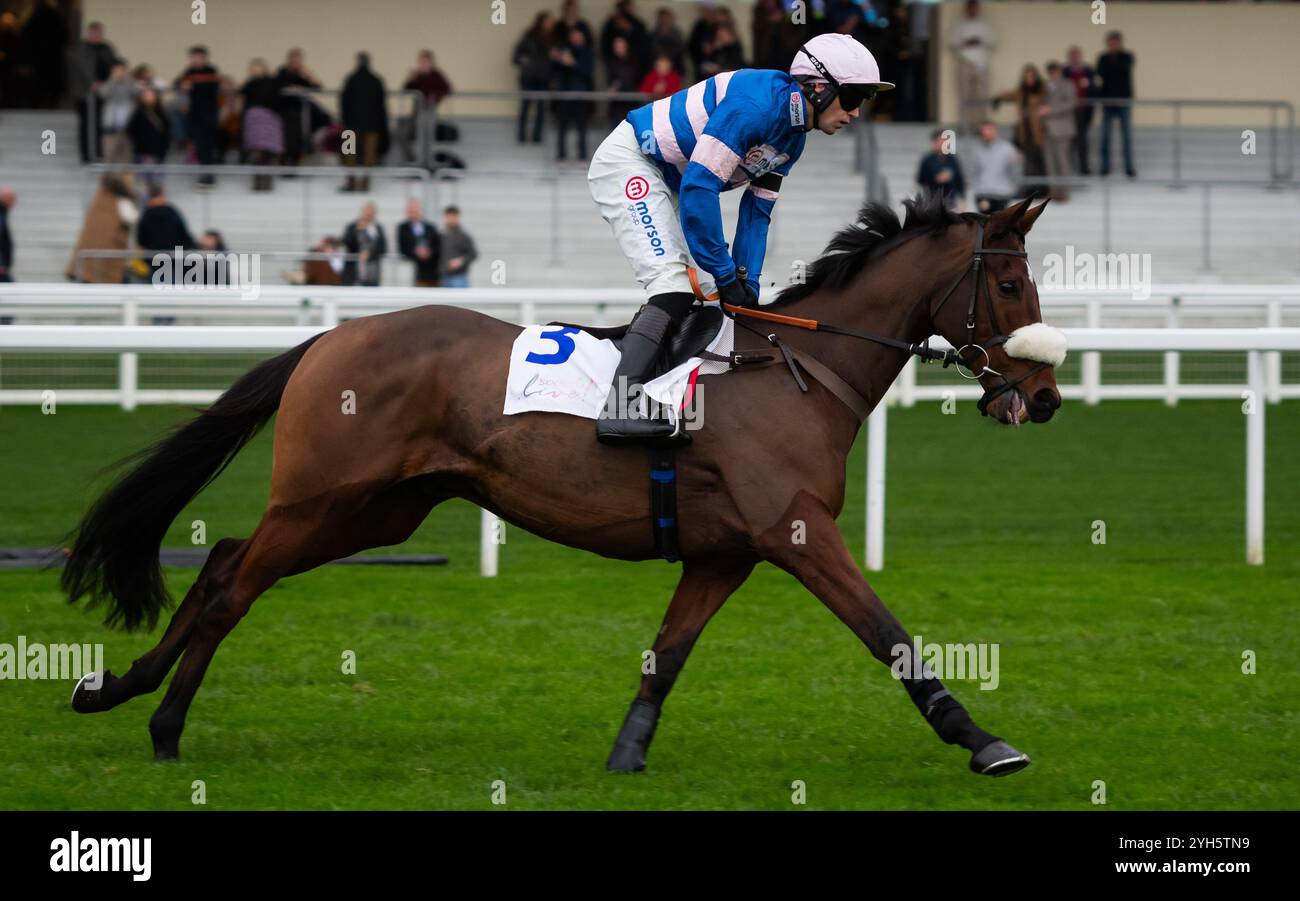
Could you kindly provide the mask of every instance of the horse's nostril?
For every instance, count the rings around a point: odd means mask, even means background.
[[[1060,396],[1054,389],[1048,388],[1042,388],[1035,393],[1034,397],[1034,401],[1037,405],[1048,407],[1053,410],[1058,409],[1061,403]]]

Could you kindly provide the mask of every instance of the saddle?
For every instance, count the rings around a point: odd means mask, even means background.
[[[719,307],[696,304],[690,310],[674,332],[665,343],[659,360],[644,380],[649,381],[694,357],[700,356],[717,335],[722,325],[723,313]],[[576,328],[598,339],[611,340],[622,353],[622,340],[630,324],[608,327],[599,327],[560,322],[549,322],[549,326]]]

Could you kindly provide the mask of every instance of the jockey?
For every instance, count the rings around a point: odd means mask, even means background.
[[[813,37],[797,53],[789,71],[745,69],[718,74],[677,93],[635,109],[607,137],[593,155],[588,176],[591,193],[648,297],[628,328],[605,415],[597,420],[597,438],[604,443],[687,443],[690,437],[664,420],[642,417],[629,401],[658,359],[660,348],[695,300],[687,270],[694,265],[711,275],[721,301],[739,306],[756,306],[770,219],[781,181],[802,154],[807,133],[815,128],[832,135],[858,115],[861,104],[892,84],[881,81],[878,66],[868,49],[850,36],[830,33]],[[724,236],[719,193],[744,186],[738,222],[730,250]],[[609,415],[626,410],[627,418]]]

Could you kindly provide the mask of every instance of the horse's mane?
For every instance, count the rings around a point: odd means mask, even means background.
[[[810,267],[803,283],[789,285],[780,292],[777,298],[768,308],[787,305],[803,299],[819,289],[840,289],[861,271],[868,261],[884,254],[916,236],[941,232],[953,225],[984,221],[988,217],[975,213],[957,213],[949,209],[938,192],[926,192],[903,201],[906,217],[901,221],[896,213],[886,205],[874,202],[865,204],[859,212],[856,221],[837,232],[821,255]]]

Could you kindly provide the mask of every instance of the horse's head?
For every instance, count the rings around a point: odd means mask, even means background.
[[[1042,322],[1038,293],[1026,256],[1024,238],[1047,204],[1031,208],[1029,199],[978,221],[972,221],[968,231],[970,244],[953,252],[964,257],[965,272],[932,309],[932,326],[959,352],[963,373],[978,380],[986,391],[978,404],[982,413],[1004,423],[1017,425],[1026,420],[1047,422],[1062,402],[1053,371],[1065,357],[1065,335]]]

